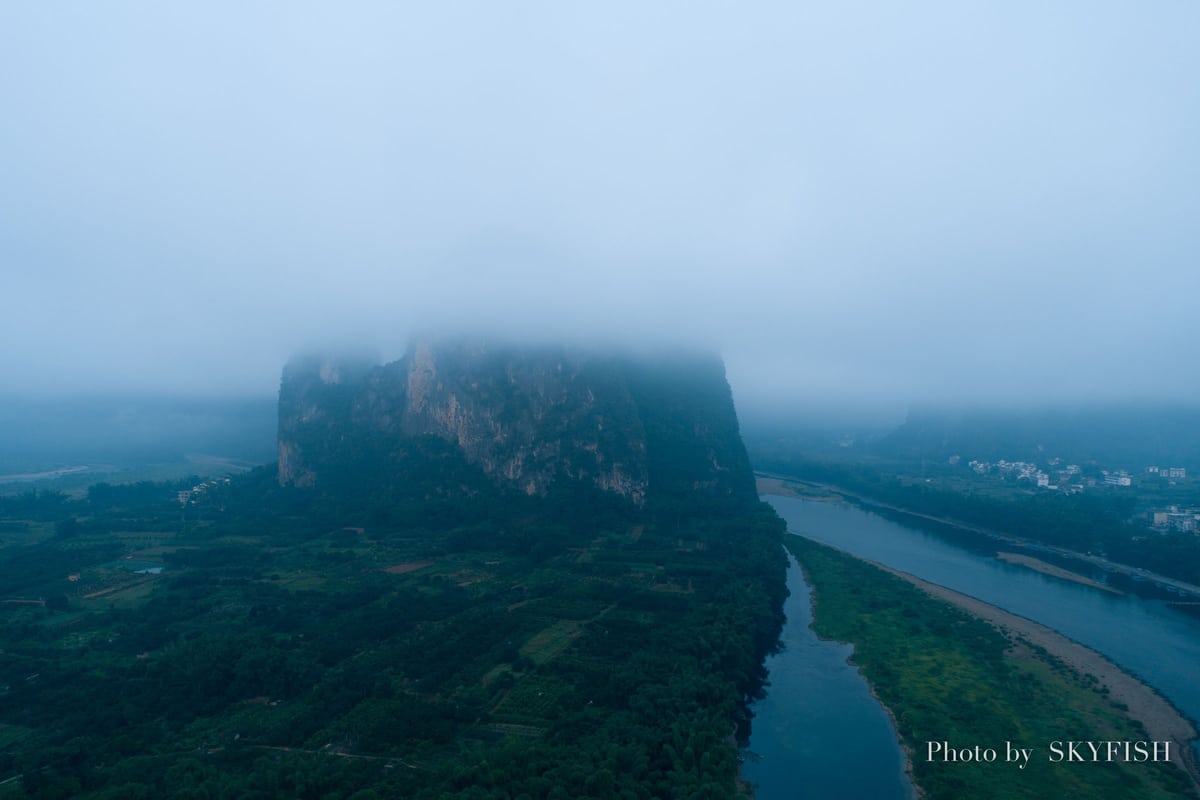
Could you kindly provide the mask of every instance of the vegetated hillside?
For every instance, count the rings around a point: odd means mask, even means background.
[[[945,459],[953,455],[982,460],[1008,459],[1038,461],[1054,457],[1081,464],[1095,462],[1114,467],[1138,468],[1150,465],[1200,467],[1200,408],[1133,404],[1120,406],[1009,410],[976,410],[914,409],[900,428],[879,442],[873,451],[884,457]]]
[[[546,496],[556,484],[577,484],[620,496],[641,507],[651,492],[660,499],[700,492],[703,497],[725,496],[745,501],[756,496],[722,364],[715,357],[677,354],[650,359],[558,347],[520,348],[479,340],[417,340],[404,359],[377,367],[358,361],[311,358],[294,360],[285,370],[279,399],[279,483],[330,489],[352,472],[355,484],[392,485],[414,452],[432,447],[435,438],[496,484],[531,495]]]
[[[356,378],[287,385],[281,396],[283,444],[296,441],[312,481],[279,481],[283,467],[203,484],[180,502],[181,485],[100,486],[79,502],[48,493],[0,499],[0,581],[6,602],[0,605],[0,760],[0,781],[18,797],[226,797],[727,797],[738,793],[733,729],[764,682],[763,657],[777,640],[786,588],[781,521],[756,499],[726,382],[715,359],[653,363],[580,358],[571,381],[557,378],[542,354],[462,363],[434,348],[438,376],[408,422],[410,364],[364,368]],[[644,477],[644,496],[601,479],[615,468]],[[481,419],[509,439],[492,449],[470,437]],[[467,436],[448,435],[437,415],[454,406],[461,427]],[[383,391],[392,371],[405,374],[402,396]],[[536,450],[543,440],[558,441],[558,460]],[[519,474],[496,468],[525,452]]]

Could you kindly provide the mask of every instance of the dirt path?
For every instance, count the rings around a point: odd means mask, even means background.
[[[423,768],[395,756],[375,756],[345,752],[327,745],[325,749],[318,750],[284,746],[260,745],[248,745],[254,749],[269,750],[287,752],[297,752],[312,755],[320,755],[359,760],[374,761],[380,761],[390,764],[399,764],[409,769],[416,770]],[[209,751],[210,753],[225,750],[221,747]]]

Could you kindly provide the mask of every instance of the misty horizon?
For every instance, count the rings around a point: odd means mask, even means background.
[[[498,349],[562,349],[586,354],[641,358],[676,354],[713,356],[722,360],[740,418],[759,429],[867,429],[881,431],[897,428],[917,415],[1056,413],[1060,412],[1150,414],[1171,411],[1200,409],[1200,397],[1158,397],[1149,392],[1130,392],[1124,395],[1081,397],[1063,396],[1021,397],[920,396],[909,398],[848,392],[844,387],[806,396],[746,391],[720,349],[682,341],[621,342],[613,338],[592,341],[576,338],[505,334],[491,329],[428,327],[412,334],[399,352],[385,355],[377,348],[345,339],[295,350],[277,365],[271,386],[263,388],[228,387],[215,381],[191,390],[188,386],[160,388],[115,387],[96,389],[33,390],[19,387],[0,390],[0,407],[48,411],[55,408],[82,408],[78,404],[96,400],[108,408],[127,409],[138,408],[162,409],[278,402],[280,380],[290,364],[312,359],[359,363],[373,368],[404,360],[414,343],[424,338],[440,341],[467,341]]]
[[[0,395],[272,395],[292,353],[356,344],[394,361],[416,330],[473,326],[528,339],[692,346],[720,351],[739,407],[783,414],[792,409],[860,410],[885,417],[919,404],[1194,403],[1200,384],[1190,359],[1198,331],[1200,162],[1196,147],[1199,54],[1191,43],[1200,8],[1080,3],[973,8],[937,1],[895,11],[861,3],[821,9],[769,1],[743,6],[617,3],[589,9],[541,3],[409,9],[376,2],[338,10],[313,5],[165,7],[119,1],[60,13],[40,5],[9,9],[0,40],[0,90],[9,122],[0,133],[0,258],[8,278]]]

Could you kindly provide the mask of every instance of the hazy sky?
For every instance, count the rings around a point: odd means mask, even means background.
[[[3,298],[0,392],[274,392],[282,362],[298,348],[359,340],[395,358],[413,327],[461,323],[556,336],[698,341],[721,347],[739,401],[920,400],[939,396],[1016,399],[1140,396],[1196,397],[1200,248],[1200,4],[1193,2],[742,2],[134,3],[7,2],[0,7],[0,254]]]

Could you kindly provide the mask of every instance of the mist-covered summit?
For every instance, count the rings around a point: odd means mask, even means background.
[[[559,346],[520,346],[479,338],[416,338],[403,359],[376,365],[360,358],[298,357],[284,367],[279,406],[279,482],[284,485],[338,489],[353,475],[355,485],[413,483],[437,472],[469,489],[472,479],[481,475],[492,485],[538,497],[566,487],[583,487],[621,496],[639,506],[654,498],[698,492],[754,500],[755,489],[722,362],[714,355],[676,352],[651,356]],[[445,481],[430,490],[446,491]]]

